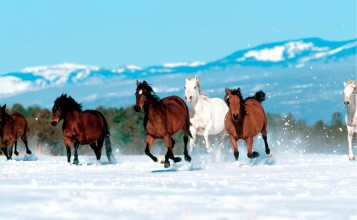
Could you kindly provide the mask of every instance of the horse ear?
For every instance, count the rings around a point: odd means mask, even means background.
[[[6,104],[3,105],[5,106],[1,107],[5,110],[6,108]]]
[[[195,75],[195,80],[198,81],[199,81],[198,76],[199,75]]]
[[[138,80],[136,80],[136,86],[140,86],[138,85],[140,84]]]
[[[343,82],[344,87],[347,87],[347,83],[345,82]]]
[[[225,88],[225,92],[227,95],[231,94],[231,90],[229,88]]]

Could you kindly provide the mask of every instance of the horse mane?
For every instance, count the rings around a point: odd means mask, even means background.
[[[145,81],[141,82],[143,83],[139,83],[138,87],[137,85],[137,90],[139,90],[144,89],[148,91],[148,95],[146,95],[152,99],[152,101],[156,102],[160,102],[161,100],[156,94],[153,90],[151,86]]]
[[[82,104],[79,103],[74,100],[71,96],[67,96],[67,94],[63,94],[55,100],[54,105],[60,107],[64,111],[69,111],[76,110],[82,112]]]
[[[4,106],[0,107],[1,117],[4,117],[2,118],[7,120],[2,120],[0,125],[0,129],[2,129],[5,125],[6,121],[10,119],[11,121],[12,117],[7,113],[6,108],[6,103]]]

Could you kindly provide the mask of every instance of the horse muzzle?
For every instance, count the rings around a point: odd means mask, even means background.
[[[237,121],[239,118],[239,114],[232,114],[232,116],[233,120]]]
[[[186,101],[190,103],[192,100],[192,96],[185,96],[186,100]]]
[[[141,112],[142,108],[141,107],[136,105],[137,106],[134,106],[135,113],[136,112]]]
[[[349,104],[349,102],[348,101],[344,101],[345,108],[348,108]]]
[[[56,121],[51,121],[51,125],[54,126],[55,126],[59,123]]]

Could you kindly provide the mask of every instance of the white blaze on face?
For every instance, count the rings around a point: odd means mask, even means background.
[[[344,101],[350,101],[350,98],[354,90],[355,89],[351,86],[346,86],[344,90]]]
[[[187,101],[190,102],[191,100],[190,96],[191,97],[193,97],[195,92],[196,83],[194,79],[186,79],[185,90],[185,96]]]
[[[142,94],[142,90],[141,89],[138,93],[140,96]]]

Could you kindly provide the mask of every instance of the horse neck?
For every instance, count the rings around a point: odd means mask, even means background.
[[[143,108],[144,108],[146,118],[147,117],[149,117],[151,115],[157,115],[157,111],[162,108],[162,103],[155,99],[156,98],[150,97],[149,97],[146,103]]]
[[[81,111],[76,110],[72,110],[70,111],[66,111],[63,117],[64,121],[71,120],[72,120],[77,117],[78,117],[78,116],[80,112]]]
[[[353,120],[356,116],[357,118],[356,106],[357,102],[356,104],[356,95],[353,95],[353,97],[349,106],[348,105],[347,114],[347,122],[348,120],[349,124],[352,124],[353,122]]]

